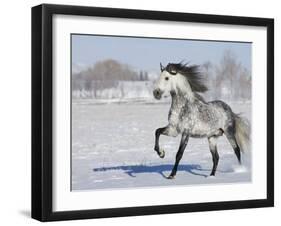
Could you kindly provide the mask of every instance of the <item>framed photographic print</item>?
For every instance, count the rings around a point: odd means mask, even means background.
[[[32,217],[41,221],[46,221],[158,214],[245,208],[268,207],[274,205],[274,61],[274,19],[152,11],[43,4],[32,8]]]

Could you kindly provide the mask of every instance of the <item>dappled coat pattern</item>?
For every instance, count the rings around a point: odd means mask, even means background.
[[[170,93],[172,100],[171,106],[168,117],[168,125],[162,128],[157,129],[155,133],[156,137],[155,142],[155,150],[162,159],[165,155],[164,150],[159,147],[159,137],[161,134],[175,137],[180,134],[182,135],[180,146],[176,156],[176,161],[173,170],[168,178],[171,179],[175,177],[178,165],[188,141],[189,137],[201,138],[206,137],[209,142],[209,147],[212,154],[213,162],[213,168],[211,174],[214,177],[218,165],[219,157],[217,150],[217,138],[224,134],[231,144],[238,159],[239,163],[241,163],[240,151],[243,151],[249,148],[250,138],[250,127],[249,123],[238,115],[234,113],[228,105],[222,101],[218,100],[208,102],[198,93],[208,91],[203,77],[199,70],[201,68],[197,65],[188,66],[187,64],[177,63],[179,64],[169,63],[165,68],[160,63],[161,74],[156,83],[153,93],[156,99],[160,99],[164,93]]]

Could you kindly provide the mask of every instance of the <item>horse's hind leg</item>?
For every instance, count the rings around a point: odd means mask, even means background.
[[[174,166],[170,175],[168,178],[169,179],[173,179],[175,176],[177,172],[178,165],[183,155],[185,149],[187,145],[189,137],[186,133],[183,133],[182,136],[180,144],[178,151],[176,155],[176,160]]]
[[[239,162],[240,165],[241,163],[241,154],[240,149],[235,137],[234,133],[234,129],[231,127],[225,131],[225,134],[232,147],[233,148]]]
[[[217,137],[215,136],[213,136],[208,138],[209,146],[212,156],[213,164],[212,172],[211,172],[210,176],[215,176],[216,171],[219,160],[219,155],[217,151]]]

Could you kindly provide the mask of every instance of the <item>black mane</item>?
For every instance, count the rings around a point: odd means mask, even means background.
[[[190,85],[193,92],[200,92],[202,93],[207,91],[208,89],[203,80],[204,78],[202,74],[199,69],[200,69],[200,66],[198,65],[192,65],[188,66],[188,64],[178,63],[170,63],[162,70],[165,70],[171,74],[181,73],[188,81]]]

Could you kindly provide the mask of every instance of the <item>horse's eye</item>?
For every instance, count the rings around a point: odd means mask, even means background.
[[[165,77],[165,80],[168,81],[169,79],[169,77]]]

